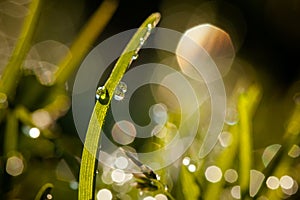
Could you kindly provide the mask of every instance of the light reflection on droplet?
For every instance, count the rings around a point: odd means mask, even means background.
[[[251,197],[254,197],[256,195],[260,188],[264,180],[265,176],[263,173],[257,170],[250,170],[250,184],[249,193]]]
[[[121,120],[123,121],[116,122],[113,127],[112,130],[112,136],[115,142],[119,143],[120,144],[125,145],[129,144],[133,142],[136,136],[136,130],[134,126],[131,122],[125,120]]]
[[[135,54],[132,56],[132,60],[136,60],[138,58],[139,54],[135,53],[137,54]]]
[[[188,166],[188,170],[193,173],[194,172],[196,171],[196,166],[193,164],[191,164]]]
[[[185,157],[182,161],[182,164],[186,166],[188,166],[190,163],[190,158],[189,157]]]
[[[30,129],[29,131],[29,135],[31,138],[35,138],[34,139],[39,137],[40,135],[40,130],[38,128],[34,127]]]
[[[125,179],[125,175],[124,171],[119,169],[116,169],[112,171],[111,176],[112,180],[117,183],[122,183]]]
[[[222,172],[220,168],[216,166],[212,165],[214,166],[210,166],[206,169],[205,174],[205,176],[207,180],[213,183],[219,182],[221,180],[222,176]]]
[[[21,174],[22,174],[22,173],[24,169],[24,164],[22,159],[16,156],[12,156],[7,159],[6,168],[6,172],[12,176],[17,176]]]
[[[280,184],[279,180],[278,178],[274,176],[270,176],[266,181],[266,184],[269,189],[274,190],[278,188]]]
[[[281,177],[280,180],[280,186],[284,189],[291,189],[293,187],[294,181],[290,176],[286,175],[285,175]]]
[[[238,178],[238,174],[236,170],[232,169],[229,169],[225,171],[224,176],[225,180],[230,183],[232,183],[236,182]]]
[[[241,191],[240,186],[234,186],[233,188],[232,186],[231,193],[232,197],[236,199],[240,199],[241,197]]]
[[[268,165],[274,157],[281,147],[281,145],[279,144],[275,144],[268,146],[264,151],[262,157],[262,161],[265,167],[269,166]]]
[[[296,158],[300,156],[300,147],[299,146],[294,144],[291,148],[288,153],[289,156],[293,158]]]
[[[126,158],[122,156],[118,157],[117,157],[114,164],[115,164],[115,166],[119,169],[123,169],[127,168],[128,164],[128,162],[127,158]]]
[[[156,200],[168,200],[167,196],[163,194],[157,194],[155,197]]]
[[[103,105],[104,105],[108,104],[109,100],[109,95],[108,90],[103,86],[99,86],[101,87],[98,87],[96,91],[96,95],[95,95],[98,102],[102,104]]]
[[[232,142],[232,134],[229,132],[223,131],[225,132],[222,132],[219,136],[219,141],[223,148],[224,147],[228,147]]]
[[[97,194],[97,200],[110,200],[114,197],[113,196],[110,190],[106,189],[102,189],[98,191]]]
[[[232,126],[236,124],[237,124],[238,120],[239,122],[239,117],[238,112],[236,108],[235,108],[230,107],[226,109],[225,122],[227,125],[231,125]]]

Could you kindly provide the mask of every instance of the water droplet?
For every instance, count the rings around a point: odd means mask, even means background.
[[[132,56],[132,60],[136,60],[138,57],[139,56],[138,53],[136,53]]]
[[[144,38],[140,38],[140,45],[143,45],[145,41],[145,39]]]
[[[227,108],[226,112],[225,121],[226,124],[229,125],[233,126],[233,125],[237,124],[237,123],[239,120],[238,111],[234,108]]]
[[[147,26],[147,30],[150,31],[152,30],[152,24],[150,22]]]
[[[121,81],[118,85],[117,88],[118,86],[118,90],[119,88],[122,92],[126,93],[127,91],[127,87],[126,83]]]
[[[125,95],[125,93],[119,89],[117,87],[114,93],[114,99],[118,101],[120,101],[124,99]]]
[[[109,95],[108,91],[105,87],[101,86],[100,88],[99,86],[96,92],[96,98],[100,104],[101,103],[103,105],[104,105],[108,104],[109,100]]]

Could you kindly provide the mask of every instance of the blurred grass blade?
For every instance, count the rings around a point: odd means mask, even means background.
[[[64,60],[60,63],[57,71],[56,71],[54,80],[58,83],[64,83],[69,77],[76,69],[80,63],[83,58],[92,47],[93,44],[96,40],[99,35],[103,30],[110,20],[114,13],[118,5],[118,0],[106,0],[102,2],[102,3],[95,13],[85,26],[81,32],[79,36],[74,42],[71,47],[70,50],[72,56],[70,57],[66,56]]]
[[[4,155],[7,156],[11,152],[13,152],[17,150],[18,136],[18,121],[15,115],[15,113],[10,111],[11,112],[8,112],[6,124],[6,129],[4,139]]]
[[[25,19],[20,36],[19,37],[15,47],[0,80],[0,92],[5,93],[10,100],[14,94],[18,81],[21,76],[21,67],[26,55],[30,48],[32,36],[33,36],[39,14],[40,9],[40,0],[32,0],[30,7],[29,15]]]
[[[256,85],[251,85],[246,94],[241,94],[239,98],[238,105],[239,112],[240,118],[239,124],[240,132],[240,149],[239,147],[240,153],[239,155],[240,163],[239,167],[241,192],[243,196],[248,190],[249,188],[250,175],[250,171],[252,167],[252,117],[257,104],[259,102],[261,93],[260,88]]]
[[[141,47],[140,38],[144,38],[146,40],[150,33],[148,28],[150,23],[152,27],[156,26],[160,19],[160,13],[154,13],[148,17],[145,21],[137,31],[124,50],[122,54],[118,60],[110,76],[104,86],[106,98],[108,98],[108,102],[103,105],[97,101],[94,108],[89,124],[86,136],[82,155],[82,159],[80,168],[79,187],[79,200],[88,200],[93,199],[94,193],[94,187],[93,189],[95,167],[96,157],[101,130],[112,96],[116,87],[119,83],[129,65],[131,64],[133,56],[136,55]]]
[[[200,189],[198,184],[196,183],[195,176],[189,172],[185,166],[182,166],[181,169],[180,176],[180,180],[181,188],[183,195],[184,199],[189,200],[196,200],[200,198]]]
[[[238,126],[237,124],[233,126],[229,129],[229,130],[232,135],[232,142],[230,146],[223,150],[220,154],[216,159],[216,165],[220,168],[222,172],[225,172],[227,169],[234,168],[236,156],[237,154],[239,136],[238,133]],[[224,185],[226,180],[222,179],[219,182],[215,183],[209,183],[207,184],[207,188],[205,190],[204,199],[218,199],[220,196]]]
[[[35,198],[34,200],[41,200],[52,199],[52,195],[50,193],[50,192],[53,188],[54,187],[53,184],[49,183],[46,183],[46,184],[42,186],[38,192],[38,193]],[[50,194],[51,196],[49,196]]]

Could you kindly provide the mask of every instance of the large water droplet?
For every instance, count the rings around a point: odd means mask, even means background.
[[[127,87],[126,83],[122,82],[120,82],[117,87],[123,92],[126,93],[127,91]]]
[[[109,100],[109,95],[108,90],[104,87],[101,86],[100,88],[99,86],[96,92],[96,98],[100,104],[101,103],[103,105],[104,105],[108,104]]]
[[[114,98],[115,100],[120,101],[124,99],[125,95],[125,93],[119,89],[117,88],[114,93]]]

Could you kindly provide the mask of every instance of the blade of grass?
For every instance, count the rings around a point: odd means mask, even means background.
[[[238,105],[239,112],[240,118],[239,124],[240,130],[240,146],[239,150],[240,152],[239,157],[240,163],[239,167],[241,194],[243,195],[247,195],[246,192],[248,191],[249,187],[250,175],[250,171],[252,167],[252,133],[251,135],[252,129],[252,118],[255,108],[257,104],[260,99],[260,93],[261,95],[260,88],[256,85],[252,85],[245,94],[241,94],[239,98]]]
[[[147,18],[137,31],[124,50],[122,54],[118,60],[110,76],[104,86],[107,91],[108,97],[104,97],[109,99],[106,105],[102,105],[97,101],[94,108],[89,124],[85,140],[82,156],[79,179],[79,200],[88,200],[93,199],[94,195],[94,190],[93,186],[94,182],[96,156],[99,142],[101,129],[113,94],[116,87],[120,81],[129,65],[131,64],[133,56],[136,55],[141,47],[140,38],[147,39],[150,33],[148,28],[150,23],[151,27],[156,26],[160,19],[160,13],[154,13]]]
[[[104,0],[100,6],[85,26],[78,37],[71,46],[70,51],[72,56],[70,57],[66,56],[59,65],[58,70],[56,71],[54,80],[58,83],[64,83],[68,78],[76,69],[80,63],[83,58],[91,48],[98,36],[103,30],[108,23],[115,12],[118,5],[118,0]]]
[[[291,166],[292,164],[295,160],[287,156],[289,152],[293,145],[299,143],[300,141],[300,122],[299,124],[300,118],[300,105],[296,105],[296,106],[288,122],[288,124],[284,137],[284,139],[282,147],[282,151],[276,163],[273,164],[277,166],[275,166],[273,171],[270,171],[268,175],[266,176],[272,175],[280,178],[281,176],[285,175],[290,174]],[[282,191],[276,190],[269,190],[265,193],[267,198],[276,200],[281,198]]]
[[[18,136],[18,121],[16,117],[15,113],[10,111],[11,112],[8,112],[6,124],[6,128],[4,140],[4,155],[7,156],[8,156],[9,153],[14,152],[17,150]]]
[[[10,101],[13,98],[16,87],[19,80],[21,76],[21,67],[26,55],[29,50],[32,37],[34,33],[35,27],[40,11],[40,0],[32,0],[31,5],[30,3],[29,13],[24,22],[21,33],[9,60],[0,79],[0,92],[5,93],[7,97]],[[5,111],[4,109],[0,109],[0,119],[2,119]]]
[[[54,186],[52,186],[54,185],[50,183],[46,183],[46,184],[42,186],[38,192],[38,194],[36,196],[34,200],[38,200],[51,199],[46,195],[48,195]]]
[[[235,163],[234,161],[236,157],[238,145],[239,136],[238,134],[238,130],[239,128],[237,123],[236,125],[232,126],[229,131],[232,133],[232,142],[230,146],[228,147],[220,154],[216,160],[216,165],[220,168],[223,173],[228,169],[232,167],[234,167]],[[225,183],[224,179],[221,179],[219,182],[215,183],[208,183],[207,187],[205,190],[204,199],[219,199]]]

